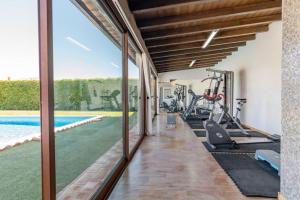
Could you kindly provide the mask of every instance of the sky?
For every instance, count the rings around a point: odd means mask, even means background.
[[[33,78],[38,77],[38,34],[37,7],[36,0],[11,0],[7,1],[0,1],[0,25],[1,29],[0,34],[0,79],[7,79],[8,76],[12,77],[16,79],[29,78]]]
[[[116,46],[75,7],[69,0],[53,0],[53,39],[54,79],[96,78],[105,77],[121,77],[122,73],[122,51]],[[0,80],[6,80],[9,76],[12,80],[25,79],[38,79],[39,74],[38,51],[38,27],[37,0],[10,0],[10,1],[0,1],[0,25],[1,29],[0,36]],[[129,62],[129,76],[137,79],[139,71],[130,60]],[[13,11],[17,15],[11,15]]]

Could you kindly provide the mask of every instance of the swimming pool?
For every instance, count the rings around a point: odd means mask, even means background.
[[[5,148],[7,146],[13,146],[17,143],[23,143],[24,141],[31,140],[35,138],[39,138],[40,134],[40,116],[0,116],[0,150]],[[63,128],[65,126],[84,121],[94,117],[91,116],[60,116],[55,118],[55,129]]]
[[[0,116],[0,125],[13,125],[32,126],[40,126],[40,117],[38,116]],[[60,117],[55,117],[55,127],[59,127],[74,123],[80,121],[85,120],[92,117],[86,116],[58,116]]]

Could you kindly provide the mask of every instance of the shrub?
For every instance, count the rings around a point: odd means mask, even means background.
[[[39,82],[35,80],[20,80],[18,81],[0,81],[0,110],[38,110],[39,108]]]
[[[100,78],[98,79],[72,79],[58,80],[54,82],[55,110],[76,110],[105,109],[105,100],[104,96],[110,95],[113,91],[118,90],[120,91],[122,86],[122,78]],[[39,80],[21,80],[11,81],[5,80],[7,81],[0,81],[0,110],[39,110]],[[136,80],[129,80],[129,84],[130,88],[136,84]],[[117,96],[117,100],[120,104],[122,97],[122,92]],[[116,110],[121,108],[117,108],[114,106]]]

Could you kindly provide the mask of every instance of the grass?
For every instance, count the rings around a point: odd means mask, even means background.
[[[118,141],[122,138],[122,117],[113,116],[111,117],[106,117],[100,121],[84,125],[71,129],[67,130],[56,135],[56,170],[57,192],[62,189],[78,176],[108,150]],[[0,199],[31,200],[41,199],[40,170],[40,142],[29,142],[7,150],[0,152],[0,175],[1,179],[0,186]],[[136,121],[134,116],[130,123],[135,123]]]

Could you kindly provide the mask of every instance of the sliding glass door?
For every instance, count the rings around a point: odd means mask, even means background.
[[[117,20],[114,13],[104,1],[89,0],[13,0],[0,2],[0,73],[0,199],[6,200],[15,199],[29,200],[48,199],[80,199],[103,198],[113,186],[119,175],[121,174],[142,138],[144,132],[145,110],[141,52],[132,38],[127,39],[128,33],[124,33],[125,27],[120,26],[125,23]]]
[[[152,118],[154,119],[156,112],[156,96],[157,98],[156,91],[156,77],[153,73],[152,71],[150,74],[150,83],[151,89],[150,87],[151,91],[151,108]]]
[[[55,127],[56,175],[56,189],[58,199],[89,199],[102,185],[113,169],[123,156],[123,126],[122,93],[122,33],[101,6],[95,1],[89,5],[91,10],[97,11],[97,16],[79,9],[78,4],[68,0],[53,0],[53,49],[54,71],[54,93]],[[91,15],[97,18],[92,19]]]
[[[142,120],[141,122],[142,116],[142,98],[141,75],[141,65],[142,61],[140,52],[132,40],[130,38],[129,42],[128,57],[128,99],[129,121],[129,151],[131,152],[140,139],[142,135]]]

